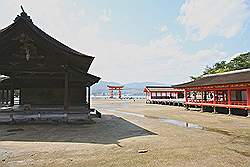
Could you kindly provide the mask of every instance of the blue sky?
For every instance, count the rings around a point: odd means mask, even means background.
[[[32,18],[34,23],[50,35],[77,50],[92,55],[96,57],[91,67],[90,72],[100,76],[103,80],[121,82],[121,83],[132,82],[151,81],[172,84],[188,81],[190,75],[199,75],[206,65],[211,65],[218,61],[229,60],[238,53],[243,53],[250,50],[250,0],[180,0],[176,1],[170,0],[70,0],[46,0],[42,1],[26,0],[0,0],[0,29],[10,24],[16,15],[20,13],[20,5],[22,4],[27,12]]]

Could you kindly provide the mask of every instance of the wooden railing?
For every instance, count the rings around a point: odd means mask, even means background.
[[[201,100],[199,99],[197,100],[193,100],[189,99],[188,102],[195,103],[201,103],[216,104],[225,104],[225,105],[229,104],[228,101],[217,101],[214,103],[215,102],[210,100],[210,101]],[[245,100],[241,100],[243,101],[231,101],[231,105],[242,105],[246,106],[247,105],[247,101]]]
[[[247,105],[247,101],[245,100],[243,101],[231,101],[231,105],[241,105],[246,106]]]

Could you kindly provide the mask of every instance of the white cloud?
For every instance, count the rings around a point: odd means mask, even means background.
[[[96,22],[87,24],[83,19],[81,12],[85,10],[82,6],[71,4],[67,1],[56,0],[52,1],[39,1],[28,0],[23,1],[24,7],[31,16],[36,25],[55,38],[69,46],[83,53],[87,53],[96,57],[90,69],[90,73],[100,76],[105,80],[122,82],[145,81],[154,81],[169,84],[182,82],[188,80],[190,75],[197,75],[202,71],[205,66],[225,58],[226,54],[216,47],[208,49],[200,50],[193,54],[185,52],[178,40],[170,34],[166,33],[164,37],[148,41],[144,45],[140,45],[133,41],[122,41],[111,39],[104,39],[99,35],[102,28],[99,22],[99,18],[95,18]],[[4,1],[7,4],[1,4],[0,11],[1,20],[8,18],[7,21],[1,23],[0,27],[4,27],[6,22],[10,24],[13,19],[19,10],[19,5],[15,0]],[[84,17],[88,16],[88,12],[84,12]],[[5,14],[11,11],[9,16]]]
[[[242,29],[246,21],[250,15],[249,8],[247,5],[246,0],[186,0],[186,2],[182,5],[179,18],[178,16],[178,22],[186,27],[187,32],[190,38],[194,40],[201,40],[207,37],[212,34],[214,34],[228,38],[232,37],[239,33]]]
[[[104,9],[102,12],[102,13],[99,17],[100,20],[104,22],[108,22],[111,21],[111,12],[112,14],[111,9]]]
[[[127,82],[128,81],[153,81],[164,82],[168,84],[181,82],[189,80],[189,76],[194,75],[199,75],[206,65],[210,65],[226,57],[226,53],[223,52],[214,48],[204,50],[200,50],[193,54],[186,53],[172,35],[167,35],[160,39],[150,41],[145,45],[139,45],[132,42],[125,43],[120,41],[100,41],[93,43],[92,49],[90,48],[97,56],[91,68],[91,72],[104,76],[105,80],[111,80]]]
[[[164,33],[162,32],[167,32],[168,30],[168,29],[167,25],[164,25],[156,27],[153,29],[157,31]]]

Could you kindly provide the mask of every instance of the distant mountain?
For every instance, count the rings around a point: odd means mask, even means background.
[[[153,82],[132,82],[134,83],[130,83],[123,85],[128,88],[141,89],[146,87],[144,86],[150,86],[154,85],[155,87],[155,85],[159,86],[163,86],[164,84]]]
[[[112,82],[103,81],[99,81],[99,82],[95,84],[91,87],[92,93],[92,95],[100,96],[109,94],[108,93],[108,90],[107,85],[121,85],[120,83]]]
[[[145,86],[156,85],[162,86],[165,84],[153,82],[133,82],[135,83],[131,83],[123,84],[124,88],[123,93],[124,95],[133,96],[141,96],[145,93],[143,93],[143,88],[144,90]],[[120,83],[114,82],[100,81],[100,82],[92,86],[92,95],[99,96],[104,96],[108,95],[108,90],[107,85],[123,85]],[[116,91],[115,93],[117,93]]]

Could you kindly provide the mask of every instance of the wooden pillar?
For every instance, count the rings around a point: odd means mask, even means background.
[[[5,89],[3,89],[2,92],[2,103],[4,106],[5,102]]]
[[[216,98],[217,100],[216,95],[217,97],[216,91],[212,91],[214,92],[214,95],[213,104],[216,104]]]
[[[10,91],[10,106],[14,106],[14,89],[13,87]]]
[[[216,107],[214,105],[213,109],[213,113],[216,114]]]
[[[229,88],[228,93],[228,114],[231,115],[231,90]]]
[[[19,105],[22,105],[22,89],[20,87],[19,92]]]
[[[204,101],[204,97],[202,96],[204,96],[204,92],[202,90],[201,93],[201,100],[202,104]]]
[[[5,94],[6,92],[5,97],[5,104],[8,105],[9,97],[9,89],[6,89],[6,90]]]
[[[248,88],[247,91],[247,106],[250,107],[250,88]],[[250,108],[248,108],[248,117],[250,117]]]
[[[188,94],[187,90],[184,91],[185,95],[185,102],[188,102],[188,98],[187,94]]]
[[[207,102],[207,93],[208,92],[204,91],[204,102]]]
[[[205,106],[201,105],[201,111],[199,112],[204,112],[204,107]]]
[[[11,84],[10,97],[10,106],[14,106],[14,79],[11,79]]]
[[[189,110],[188,103],[187,105],[188,99],[188,93],[187,89],[184,90],[185,98],[184,96],[185,100],[185,104],[186,110]]]
[[[248,88],[247,91],[247,105],[250,106],[250,88]]]
[[[69,72],[67,71],[65,71],[65,75],[64,86],[64,111],[68,111],[69,107]]]
[[[90,105],[91,101],[90,103],[91,99],[91,95],[90,90],[91,92],[90,87],[90,86],[87,87],[88,89],[87,93],[88,91],[88,109],[90,109]]]
[[[3,103],[3,90],[1,88],[0,93],[0,105],[4,104]]]
[[[216,95],[217,97],[217,91],[214,91],[214,99],[213,104],[215,104],[216,104],[217,99]],[[214,110],[213,112],[215,115],[216,111],[216,106],[214,105]]]
[[[6,101],[7,95],[7,90],[5,88],[3,91],[3,104],[6,105],[6,103],[7,99]]]
[[[206,92],[205,91],[201,91],[201,102],[204,103],[206,103],[205,96],[206,96]],[[202,103],[201,105],[201,112],[204,112],[204,107]]]
[[[1,92],[1,103],[3,106],[4,102],[4,89],[2,89]]]
[[[114,96],[113,89],[111,87],[109,90],[109,94],[110,98],[113,98]]]
[[[120,99],[122,97],[122,93],[120,89],[119,90],[118,95]]]
[[[10,91],[11,90],[7,89],[7,93],[6,102],[7,106],[9,103],[10,95]]]

